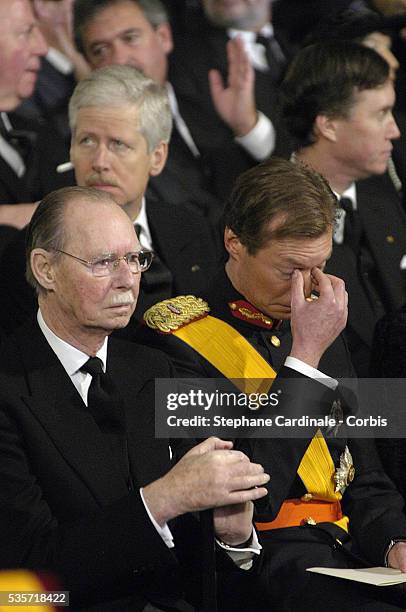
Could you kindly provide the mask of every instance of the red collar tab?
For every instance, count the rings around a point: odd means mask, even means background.
[[[248,323],[267,330],[278,329],[280,325],[281,321],[276,319],[273,319],[261,312],[248,302],[243,300],[236,301],[233,301],[228,303],[232,316]]]

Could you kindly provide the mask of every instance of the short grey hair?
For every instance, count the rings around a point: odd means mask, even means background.
[[[31,268],[31,252],[37,248],[41,248],[47,251],[55,253],[55,257],[60,257],[58,250],[63,250],[68,238],[65,227],[65,209],[68,204],[76,200],[83,199],[99,202],[103,201],[111,203],[115,203],[110,194],[97,190],[93,188],[72,186],[59,189],[51,192],[45,196],[39,204],[32,217],[27,229],[26,244],[26,279],[31,286],[35,289],[38,294],[44,290],[35,277]]]
[[[75,44],[80,52],[84,54],[83,35],[83,30],[100,12],[111,6],[117,5],[127,1],[132,2],[141,9],[147,21],[155,28],[164,23],[169,23],[169,18],[168,13],[160,0],[75,0],[73,8],[73,25]]]
[[[162,142],[169,143],[172,126],[172,117],[167,90],[165,86],[161,86],[151,79],[146,77],[139,71],[132,66],[118,65],[112,65],[94,71],[87,77],[78,83],[70,100],[69,107],[69,121],[72,133],[75,131],[78,111],[85,107],[119,108],[125,105],[135,105],[139,111],[138,124],[133,127],[145,137],[149,154]]]

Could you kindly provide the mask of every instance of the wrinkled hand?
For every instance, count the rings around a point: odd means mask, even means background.
[[[348,295],[343,281],[337,277],[323,273],[319,268],[313,268],[311,272],[312,276],[313,286],[319,293],[319,299],[312,301],[307,301],[304,294],[304,282],[302,274],[296,269],[292,277],[291,306],[291,326],[293,339],[292,348],[290,355],[317,369],[320,359],[325,351],[337,337],[345,327],[348,314]]]
[[[218,538],[232,547],[247,541],[250,537],[252,533],[252,523],[254,506],[251,500],[245,503],[228,506],[224,506],[219,508],[215,508],[213,512],[215,533]]]
[[[226,86],[219,71],[213,69],[209,71],[209,83],[212,100],[216,110],[221,118],[233,131],[236,136],[243,136],[253,129],[257,121],[254,87],[255,81],[255,74],[244,48],[243,41],[238,36],[227,43],[228,75]]]
[[[150,484],[143,489],[144,498],[148,507],[158,524],[163,525],[170,519],[188,512],[199,511],[205,509],[244,503],[261,498],[267,494],[267,489],[262,486],[269,481],[269,475],[265,473],[261,465],[252,463],[244,453],[232,450],[232,443],[212,437],[206,440],[189,451],[166,475]]]
[[[389,567],[396,569],[400,569],[402,573],[406,573],[406,542],[397,542],[392,548],[389,553],[388,558],[388,563]]]

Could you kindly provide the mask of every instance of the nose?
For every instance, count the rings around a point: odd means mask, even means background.
[[[397,139],[399,138],[401,134],[397,124],[392,114],[391,115],[391,116],[388,128],[388,138],[391,140]]]
[[[124,65],[132,65],[131,58],[131,54],[129,49],[127,45],[120,40],[116,40],[112,46],[111,53],[111,62],[109,62],[113,64]]]
[[[94,152],[92,160],[92,168],[97,172],[102,172],[108,170],[110,165],[109,162],[109,152],[107,147],[101,144],[102,145],[98,145]]]
[[[310,296],[312,288],[311,270],[301,270],[301,273],[303,277],[304,283],[304,292],[306,296],[306,297]]]

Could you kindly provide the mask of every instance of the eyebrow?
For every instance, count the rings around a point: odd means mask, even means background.
[[[295,268],[301,268],[302,266],[302,262],[298,262],[298,261],[290,257],[288,257],[285,262],[286,264],[291,266]],[[332,254],[333,249],[331,248],[328,253],[325,259],[318,265],[323,265],[324,262],[329,260]],[[314,266],[312,267],[316,267],[318,266]]]
[[[114,35],[113,38],[101,39],[93,41],[89,46],[89,50],[91,50],[98,45],[105,44],[110,42],[116,38],[119,38],[128,34],[133,34],[133,33],[137,34],[142,32],[143,31],[139,28],[127,28],[129,29],[122,30]]]

